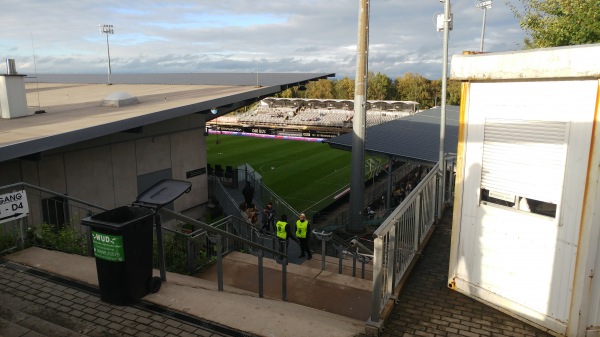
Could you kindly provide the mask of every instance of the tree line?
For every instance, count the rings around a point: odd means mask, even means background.
[[[368,76],[367,97],[368,100],[386,100],[415,101],[420,104],[419,109],[427,109],[441,104],[442,80],[430,80],[418,74],[411,73],[407,73],[403,76],[392,79],[385,74],[369,72]],[[303,91],[298,87],[290,88],[279,94],[278,97],[287,98],[341,99],[354,100],[354,79],[345,77],[341,79],[322,79],[318,81],[310,82]],[[454,105],[459,105],[460,101],[460,81],[448,81],[447,104]]]
[[[600,0],[504,0],[511,8],[522,28],[527,34],[524,40],[524,49],[527,49],[596,43],[600,42]],[[441,80],[429,80],[418,74],[407,72],[404,76],[393,79],[384,74],[369,72],[368,77],[367,100],[394,100],[415,101],[420,104],[420,110],[440,105],[441,97]],[[327,79],[309,83],[304,91],[297,87],[291,88],[281,93],[278,97],[295,98],[338,99],[354,99],[354,80],[344,76],[344,79],[332,80]],[[460,82],[449,80],[447,91],[447,104],[454,105],[460,104]],[[521,3],[520,8],[512,3]]]

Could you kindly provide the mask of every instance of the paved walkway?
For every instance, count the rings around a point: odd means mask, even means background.
[[[357,336],[364,328],[364,321],[348,319],[341,316],[291,303],[256,298],[242,292],[216,292],[213,288],[200,284],[198,279],[169,273],[168,280],[159,293],[147,296],[141,305],[130,307],[113,306],[100,301],[94,283],[96,279],[93,259],[35,248],[31,248],[8,257],[19,264],[0,260],[0,336],[14,337],[61,336],[161,336],[252,336],[242,331],[254,331],[256,335],[275,336]],[[383,336],[465,336],[469,337],[488,336],[551,336],[505,314],[446,287],[451,233],[451,212],[440,223],[400,295],[398,302],[384,326]],[[67,279],[79,281],[78,285]]]
[[[171,337],[204,336],[208,337],[241,335],[235,333],[229,334],[216,332],[210,329],[181,321],[167,315],[136,307],[128,307],[114,306],[100,301],[99,296],[92,293],[95,289],[91,288],[87,291],[70,286],[68,282],[61,284],[57,279],[21,265],[3,261],[0,265],[0,337],[30,337],[53,336],[67,337],[74,336],[107,337],[119,336],[160,337]]]
[[[0,298],[0,305],[12,305],[14,297],[16,303],[25,300],[36,306],[36,310],[20,311],[30,305],[9,307],[6,316],[0,316],[8,324],[0,325],[0,336],[21,336],[29,331],[20,329],[14,324],[39,333],[33,326],[26,325],[27,319],[22,314],[37,317],[56,326],[68,327],[72,334],[46,333],[45,336],[72,336],[75,332],[90,336],[187,336],[187,329],[196,328],[192,335],[207,336],[215,335],[289,337],[323,336],[332,337],[350,337],[358,335],[364,331],[364,321],[358,320],[292,303],[278,300],[257,298],[256,294],[224,285],[224,291],[218,292],[216,283],[194,277],[167,272],[167,282],[163,283],[159,292],[145,296],[140,304],[130,308],[105,304],[99,300],[97,293],[98,283],[94,258],[80,256],[32,247],[4,257],[9,263],[0,260],[0,296],[10,296],[7,302]],[[84,299],[81,303],[74,300],[71,292],[82,290]],[[7,328],[20,330],[9,335],[1,330]],[[50,309],[40,309],[47,306],[46,300],[55,303]],[[174,329],[184,330],[178,335]],[[135,332],[124,327],[141,330]],[[35,280],[40,275],[42,280]],[[37,286],[40,281],[43,285]]]
[[[385,324],[383,336],[465,336],[469,337],[488,336],[551,336],[514,318],[455,291],[448,289],[446,284],[449,264],[452,213],[447,212],[440,223],[403,289],[396,306]]]

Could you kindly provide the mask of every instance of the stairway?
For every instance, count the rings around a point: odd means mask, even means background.
[[[321,271],[321,255],[313,255],[313,259],[298,265],[289,263],[287,267],[287,286],[288,302],[294,303],[364,321],[369,317],[371,296],[372,281],[337,273],[337,265],[338,261],[336,258],[326,257],[326,271]],[[252,255],[238,252],[233,252],[223,258],[224,285],[258,294],[258,258]],[[281,299],[282,293],[281,265],[271,259],[263,259],[264,273],[264,297],[274,299]],[[211,266],[195,276],[212,281],[217,281],[217,273],[216,266]],[[372,267],[367,274],[372,275]]]

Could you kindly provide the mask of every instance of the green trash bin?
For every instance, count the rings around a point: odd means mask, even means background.
[[[141,207],[123,206],[83,219],[81,224],[90,226],[99,284],[101,300],[111,304],[120,305],[129,305],[137,303],[148,293],[159,291],[161,279],[152,277],[153,239],[152,235],[154,213],[152,209]]]

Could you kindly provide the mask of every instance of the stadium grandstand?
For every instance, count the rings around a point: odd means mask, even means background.
[[[209,129],[217,131],[226,131],[276,135],[327,138],[334,137],[349,132],[352,128],[352,121],[354,113],[354,100],[318,99],[284,98],[265,98],[253,108],[243,113],[231,114],[217,118],[207,123]],[[412,101],[367,101],[367,127],[372,126],[398,119],[415,113],[419,103]]]

